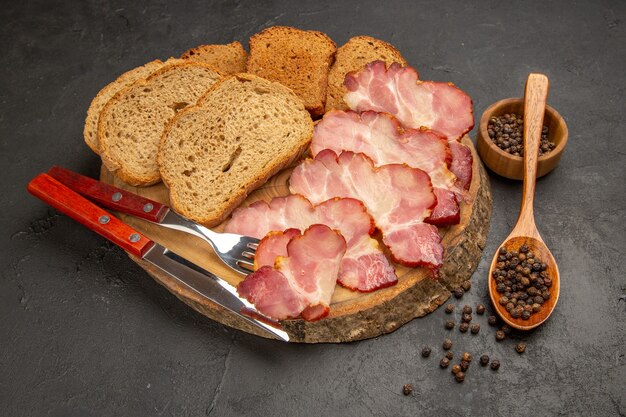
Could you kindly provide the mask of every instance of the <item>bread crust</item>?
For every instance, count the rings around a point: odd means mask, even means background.
[[[248,60],[247,71],[273,81],[277,81],[290,88],[304,101],[306,109],[315,117],[323,114],[325,106],[328,81],[328,73],[333,62],[337,44],[323,32],[315,31],[306,31],[287,26],[274,26],[265,29],[251,37],[249,41],[250,54]],[[282,45],[278,48],[272,48],[273,41],[280,41]]]
[[[240,73],[224,77],[213,85],[197,102],[196,106],[191,106],[183,110],[170,120],[166,127],[162,136],[157,159],[160,169],[162,181],[169,190],[170,203],[174,210],[182,215],[206,226],[211,227],[219,224],[225,220],[235,208],[239,206],[251,192],[261,186],[276,173],[298,160],[309,147],[313,134],[313,123],[308,114],[304,120],[307,124],[306,129],[306,134],[299,138],[294,152],[287,154],[277,152],[271,162],[260,172],[252,178],[248,178],[242,188],[227,196],[213,215],[209,216],[202,216],[182,201],[178,199],[178,195],[175,191],[176,187],[180,186],[175,179],[169,176],[166,166],[167,162],[164,153],[167,148],[167,141],[174,127],[180,119],[193,112],[201,110],[210,96],[232,81],[245,82],[255,82],[270,83],[281,88],[283,93],[290,94],[294,100],[301,103],[302,107],[300,111],[306,115],[304,105],[298,97],[290,90],[281,84],[266,80],[253,74]]]
[[[231,74],[245,72],[246,68],[248,55],[240,42],[236,41],[227,44],[216,44],[200,45],[184,52],[179,58],[197,62],[204,62],[214,66],[225,74]]]
[[[206,68],[212,71],[221,78],[224,74],[211,65],[203,63],[179,60],[172,60],[146,78],[138,80],[121,90],[110,100],[106,104],[100,114],[98,122],[98,139],[100,146],[100,155],[105,166],[119,178],[123,181],[134,186],[147,186],[155,184],[160,181],[160,176],[157,169],[156,174],[142,176],[134,173],[132,168],[126,166],[110,154],[111,145],[106,134],[106,128],[107,120],[113,108],[125,98],[127,94],[135,88],[150,86],[152,81],[164,74],[179,68],[194,66]]]

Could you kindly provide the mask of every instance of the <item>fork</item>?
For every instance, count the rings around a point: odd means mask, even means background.
[[[169,207],[160,203],[116,187],[79,174],[61,167],[54,166],[49,170],[48,174],[71,189],[89,199],[105,207],[140,218],[161,226],[191,234],[208,242],[222,262],[238,273],[246,275],[252,272],[254,259],[259,240],[255,238],[231,233],[219,233],[190,220],[177,213]]]

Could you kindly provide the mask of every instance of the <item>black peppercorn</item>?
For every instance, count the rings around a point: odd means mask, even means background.
[[[472,357],[470,353],[468,352],[464,352],[462,355],[462,360],[469,362],[473,361],[472,360]]]
[[[475,324],[472,324],[470,329],[472,334],[478,334],[480,330],[480,325],[477,323],[473,323]]]
[[[512,328],[508,325],[507,324],[503,324],[500,330],[501,330],[507,335],[508,335],[512,332]]]
[[[444,357],[440,360],[440,367],[443,368],[447,368],[449,366],[450,362],[450,360],[448,358]]]
[[[501,330],[497,330],[499,331],[496,331],[495,337],[497,341],[501,341],[505,339],[506,337],[505,333]]]
[[[497,324],[498,321],[496,316],[494,315],[492,315],[488,317],[488,324],[492,326],[498,325]]]
[[[471,306],[467,305],[464,305],[463,310],[462,308],[462,313],[465,314],[470,314],[472,313],[472,309]]]
[[[451,372],[456,375],[457,374],[462,371],[460,365],[453,365],[452,369],[451,367]]]
[[[460,383],[464,381],[465,377],[465,373],[463,371],[459,371],[459,372],[455,374],[455,377],[456,381]]]
[[[452,304],[447,304],[445,310],[446,313],[449,314],[453,313],[454,309],[454,305]]]
[[[525,352],[526,348],[526,345],[523,343],[521,342],[517,344],[515,348],[517,353],[521,354]]]
[[[412,384],[405,384],[403,387],[403,394],[406,396],[410,395],[413,391],[413,387]]]
[[[422,357],[426,358],[430,356],[431,352],[431,348],[429,347],[424,347],[421,353]]]
[[[445,328],[449,330],[453,329],[455,325],[455,324],[453,320],[447,320],[445,324]]]
[[[485,308],[483,304],[478,304],[476,307],[476,313],[480,315],[483,315],[485,311]]]
[[[461,370],[462,372],[466,372],[468,370],[470,363],[466,361],[461,361],[460,364]]]
[[[485,354],[480,357],[480,362],[481,366],[487,366],[489,363],[489,356]]]
[[[453,353],[451,351],[447,351],[445,355],[445,356],[448,360],[452,360],[453,358]]]
[[[521,317],[523,320],[527,320],[530,319],[532,313],[530,312],[532,311],[525,310],[521,313]]]
[[[454,294],[455,298],[459,299],[463,297],[464,293],[464,292],[463,288],[459,287],[458,287],[454,289]]]
[[[459,326],[459,331],[463,333],[465,333],[467,332],[469,328],[469,324],[466,322],[462,322]]]
[[[452,341],[449,339],[445,339],[442,345],[444,350],[448,350],[451,349],[452,345]]]
[[[493,371],[498,370],[500,367],[500,361],[496,359],[494,359],[491,363],[491,365],[490,366]]]
[[[465,280],[467,281],[462,282],[461,287],[462,287],[464,291],[469,291],[471,288],[471,281],[469,280]]]
[[[464,323],[468,323],[472,321],[472,315],[470,314],[463,314],[462,316],[462,320]]]

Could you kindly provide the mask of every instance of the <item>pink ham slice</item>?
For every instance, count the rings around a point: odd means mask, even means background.
[[[310,152],[314,156],[325,149],[331,149],[337,154],[344,150],[364,153],[378,166],[397,163],[405,163],[412,167],[421,169],[428,173],[431,179],[437,199],[437,203],[430,216],[424,221],[439,226],[458,224],[460,217],[459,205],[455,194],[460,197],[466,194],[462,187],[456,184],[457,177],[447,168],[452,158],[447,140],[439,134],[427,129],[403,129],[398,120],[389,114],[367,111],[360,114],[350,111],[345,112],[336,110],[326,113],[323,119],[316,124]]]
[[[451,83],[418,80],[418,73],[412,67],[402,67],[395,62],[387,69],[383,61],[374,61],[357,72],[347,73],[344,83],[348,91],[343,99],[351,109],[359,112],[368,110],[393,114],[405,126],[411,128],[425,127],[441,133],[458,148],[466,148],[459,141],[474,125],[472,101],[470,97]],[[451,170],[462,182],[467,190],[471,181],[471,152],[452,149],[453,157]],[[464,159],[456,162],[457,156]],[[468,154],[470,163],[467,163]]]
[[[273,266],[264,266],[246,277],[237,287],[238,294],[254,304],[259,312],[274,319],[281,320],[302,316],[305,320],[312,321],[318,320],[328,315],[331,298],[334,291],[341,261],[346,250],[346,240],[337,232],[324,225],[313,225],[301,235],[292,236],[286,247],[287,256],[278,256]]]
[[[281,231],[292,228],[302,230],[314,224],[324,224],[339,231],[346,238],[347,250],[342,261],[338,283],[346,288],[366,292],[397,284],[397,277],[394,269],[385,256],[377,241],[370,236],[375,230],[374,222],[362,202],[348,198],[344,199],[334,198],[314,206],[302,195],[289,195],[291,196],[273,198],[270,203],[258,201],[245,208],[236,209],[225,227],[225,232],[236,233],[265,239],[267,245],[260,245],[255,256],[255,267],[274,263],[272,258],[284,253],[287,239],[282,233],[269,233],[273,231]],[[286,230],[285,234],[295,232]]]
[[[429,176],[422,170],[398,164],[384,165],[375,169],[373,162],[363,154],[344,151],[338,156],[331,150],[326,149],[318,153],[315,159],[307,159],[295,168],[290,178],[290,190],[294,193],[300,193],[314,203],[334,197],[355,198],[363,202],[374,219],[383,236],[383,241],[390,250],[393,259],[397,262],[410,267],[425,266],[435,270],[441,267],[443,255],[441,240],[436,227],[424,222],[437,202],[434,194]]]

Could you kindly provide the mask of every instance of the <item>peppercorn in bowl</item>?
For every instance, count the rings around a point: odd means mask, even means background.
[[[523,180],[523,157],[524,153],[523,136],[523,126],[524,102],[523,98],[509,98],[494,103],[485,110],[481,118],[477,138],[477,151],[485,165],[494,172],[509,179]],[[558,164],[568,140],[568,129],[563,117],[553,108],[546,104],[539,153],[537,173],[538,178],[552,171]]]

